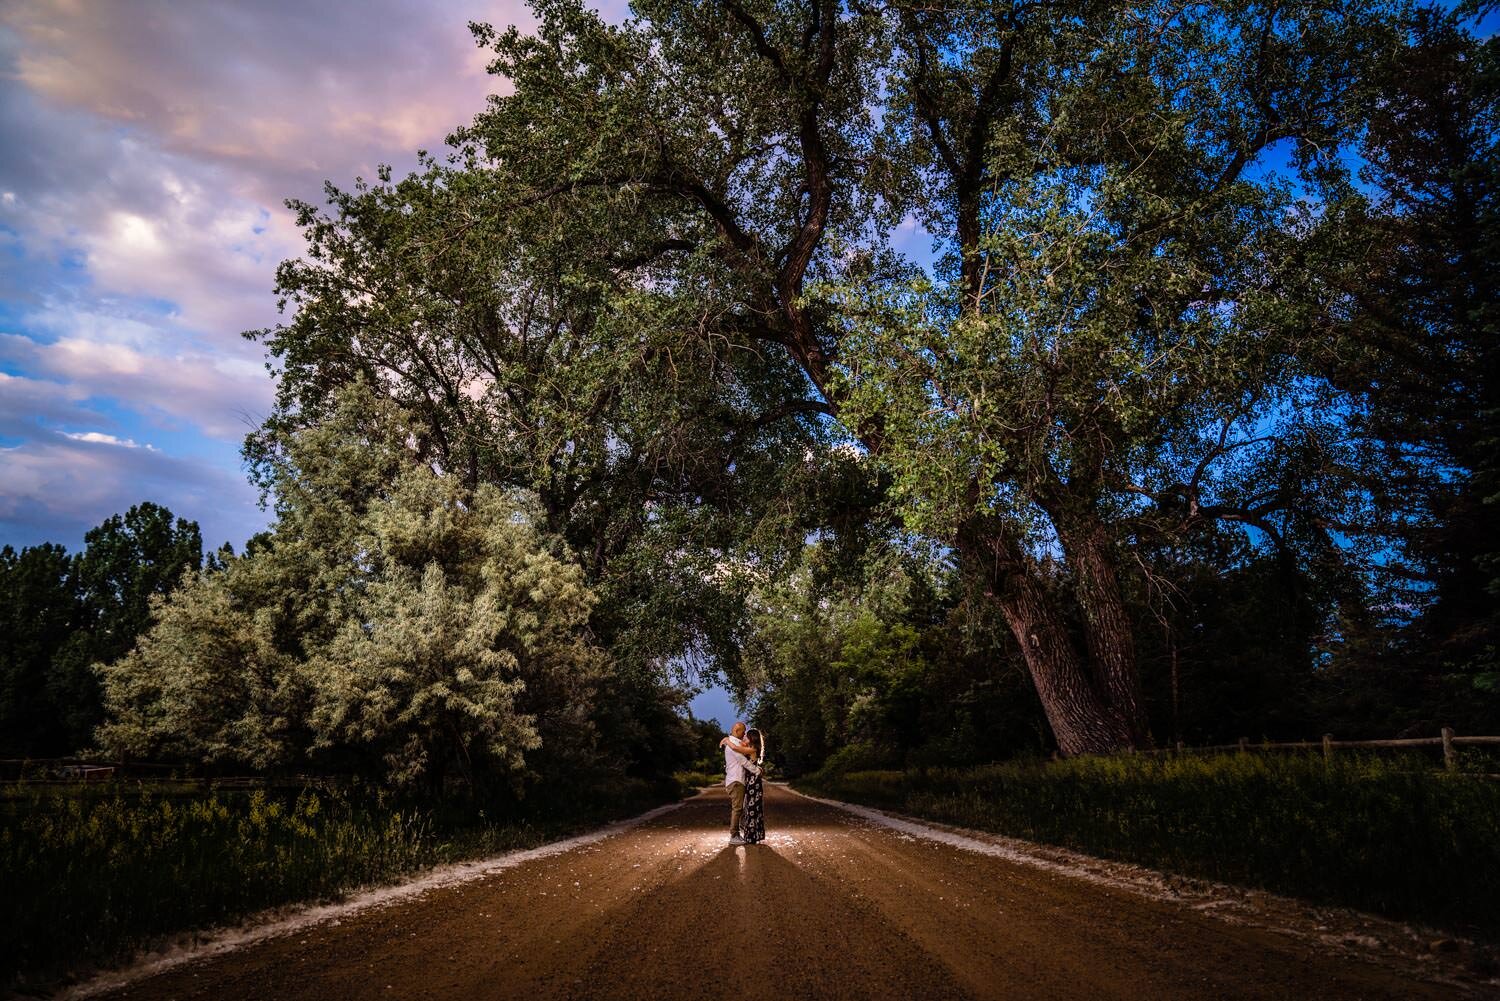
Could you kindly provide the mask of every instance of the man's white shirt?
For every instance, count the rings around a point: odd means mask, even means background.
[[[731,745],[725,743],[725,787],[730,786],[736,782],[745,783],[747,771],[754,767],[745,756],[736,751]]]

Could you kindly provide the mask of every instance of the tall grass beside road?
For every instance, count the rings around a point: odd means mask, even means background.
[[[674,778],[678,781],[686,795],[708,786],[722,785],[724,781],[724,775],[722,771],[716,773],[707,771],[683,771],[675,774]]]
[[[389,882],[429,866],[538,845],[676,798],[679,789],[629,779],[591,796],[581,792],[571,805],[539,809],[524,817],[487,818],[481,809],[456,805],[428,807],[398,806],[383,799],[322,790],[183,793],[124,783],[109,787],[11,790],[0,803],[0,990],[44,987],[68,972],[121,961],[135,949],[165,935],[229,923],[268,907],[296,902],[334,899],[350,888]]]
[[[1271,890],[1311,900],[1462,928],[1493,938],[1500,933],[1500,781],[1479,775],[1439,773],[1421,759],[1343,755],[1326,762],[1320,755],[1229,755],[1085,758],[1056,762],[1008,763],[963,770],[820,772],[795,783],[809,793],[1150,866],[1171,872]]]

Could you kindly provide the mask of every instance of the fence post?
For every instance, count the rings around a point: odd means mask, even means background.
[[[1331,761],[1333,750],[1333,738],[1332,734],[1324,734],[1322,738],[1322,746],[1325,762]]]
[[[1240,737],[1238,741],[1239,748],[1239,752],[1243,754],[1248,752],[1248,748],[1249,742],[1247,737]]]
[[[1443,753],[1445,769],[1453,772],[1457,767],[1456,749],[1453,742],[1454,730],[1450,727],[1443,727],[1441,730]]]

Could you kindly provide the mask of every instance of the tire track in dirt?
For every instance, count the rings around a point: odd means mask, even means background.
[[[325,1001],[384,998],[480,999],[645,998],[993,998],[1120,999],[1257,998],[1453,998],[1456,991],[1399,969],[1321,950],[1305,939],[1224,922],[1208,912],[919,838],[774,786],[767,788],[768,842],[747,848],[726,846],[727,796],[711,789],[680,808],[594,843],[226,953],[189,962],[101,996],[122,999],[305,999]]]

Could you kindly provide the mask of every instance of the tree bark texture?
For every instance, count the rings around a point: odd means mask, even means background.
[[[1084,633],[1092,681],[1099,693],[1125,722],[1134,748],[1150,744],[1148,724],[1140,697],[1140,685],[1132,625],[1102,526],[1087,523],[1081,530],[1071,531],[1062,536],[1067,563],[1074,574],[1074,591],[1083,615]]]
[[[1000,526],[983,519],[975,519],[961,529],[955,542],[965,571],[977,574],[988,598],[995,603],[1018,644],[1058,745],[1064,755],[1119,752],[1140,746],[1146,739],[1134,671],[1133,635],[1121,601],[1117,607],[1100,600],[1101,614],[1082,623],[1088,654],[1079,649],[1056,599],[1012,540],[1006,539]],[[1118,596],[1118,586],[1111,569],[1108,579]]]

